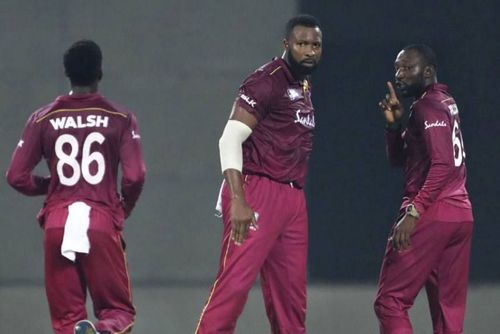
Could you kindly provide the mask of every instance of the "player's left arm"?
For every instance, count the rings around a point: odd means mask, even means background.
[[[43,152],[41,136],[41,124],[35,123],[33,115],[28,121],[24,129],[20,140],[12,156],[6,175],[7,182],[15,189],[24,195],[33,196],[47,194],[50,181],[50,176],[46,177],[34,175],[33,170],[40,161],[42,157]]]
[[[137,122],[134,115],[130,113],[129,123],[122,136],[120,151],[120,157],[122,173],[121,187],[122,203],[127,218],[133,209],[142,191],[145,180],[146,169],[143,157],[141,143],[141,138]]]
[[[454,165],[454,153],[452,133],[454,125],[449,123],[451,119],[445,106],[433,101],[420,101],[415,107],[415,118],[417,126],[421,132],[425,141],[425,145],[431,161],[431,164],[424,183],[411,205],[408,206],[406,213],[396,226],[392,238],[392,242],[395,249],[400,250],[404,250],[411,246],[411,241],[410,237],[416,226],[418,219],[437,198],[453,172]]]
[[[414,199],[413,204],[420,215],[424,214],[430,205],[434,203],[457,166],[454,164],[455,155],[453,137],[452,135],[454,127],[449,111],[445,105],[436,101],[424,101],[416,106],[416,120],[425,141],[425,145],[430,159],[430,167],[423,185]]]

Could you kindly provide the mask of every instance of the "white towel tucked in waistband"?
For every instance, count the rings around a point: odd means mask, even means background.
[[[218,195],[217,201],[215,207],[215,212],[216,210],[215,216],[219,218],[222,218],[222,194],[223,188],[225,184],[225,179],[224,179],[221,184]],[[255,222],[258,221],[259,217],[259,213],[258,212],[254,212],[254,216]]]
[[[225,179],[223,179],[223,180],[220,187],[216,203],[215,208],[216,213],[215,215],[220,218],[221,216],[222,218],[222,193],[225,182]]]
[[[90,206],[83,202],[75,202],[68,206],[68,216],[65,224],[63,240],[61,247],[61,254],[65,257],[74,262],[76,258],[76,253],[89,253],[90,243],[87,234],[90,221]]]

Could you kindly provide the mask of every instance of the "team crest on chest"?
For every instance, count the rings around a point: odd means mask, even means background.
[[[287,91],[287,94],[290,100],[293,101],[294,101],[298,99],[302,98],[302,94],[300,89],[289,88]]]
[[[457,104],[450,104],[452,105],[448,105],[448,109],[449,109],[451,115],[457,115],[459,111],[458,110]]]

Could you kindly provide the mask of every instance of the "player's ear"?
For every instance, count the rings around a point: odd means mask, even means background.
[[[435,70],[434,66],[430,65],[426,65],[428,66],[425,66],[424,71],[423,73],[425,78],[431,78],[435,76]]]
[[[289,48],[289,42],[285,37],[283,40],[283,46],[285,50],[288,50]]]

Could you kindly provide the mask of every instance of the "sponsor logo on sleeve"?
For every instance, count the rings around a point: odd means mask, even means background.
[[[255,107],[257,103],[257,102],[248,96],[244,94],[240,94],[240,98],[246,102],[247,104],[253,108],[255,108]]]
[[[314,128],[315,126],[315,120],[314,115],[309,112],[310,111],[298,109],[296,112],[296,118],[293,123],[299,123],[304,126],[308,128]]]
[[[447,125],[445,121],[441,121],[437,120],[436,121],[431,123],[427,121],[424,121],[425,129],[426,130],[430,128],[437,127],[447,127]]]
[[[133,130],[131,131],[132,137],[132,139],[139,139],[141,138],[140,134],[136,133],[135,130]]]
[[[448,106],[448,108],[450,112],[451,115],[457,115],[459,111],[458,112],[458,108],[456,104],[452,104]]]

